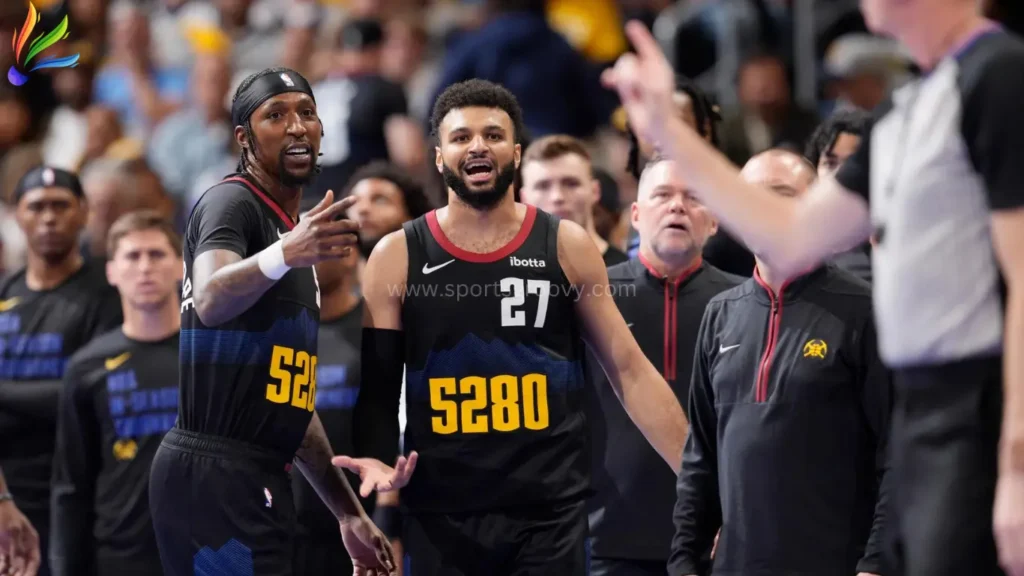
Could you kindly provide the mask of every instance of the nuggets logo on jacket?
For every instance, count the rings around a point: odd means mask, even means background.
[[[803,355],[805,358],[810,357],[814,358],[825,359],[828,349],[827,345],[823,340],[817,339],[811,339],[803,346]]]

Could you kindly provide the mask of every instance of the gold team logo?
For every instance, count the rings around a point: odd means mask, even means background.
[[[118,439],[113,446],[113,454],[115,458],[120,461],[124,461],[133,460],[137,454],[138,448],[137,443],[132,439]]]
[[[825,359],[828,351],[827,345],[823,340],[817,339],[811,339],[803,346],[803,355],[805,358],[810,357],[822,359]]]
[[[5,300],[0,300],[0,312],[6,312],[12,309],[20,302],[20,298],[15,297]]]
[[[131,356],[131,352],[126,352],[122,354],[115,357],[107,358],[104,365],[107,371],[111,371],[115,370],[125,363]]]

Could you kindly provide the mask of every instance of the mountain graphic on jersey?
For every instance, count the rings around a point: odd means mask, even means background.
[[[216,551],[206,546],[194,556],[194,576],[253,576],[255,572],[251,550],[233,538]]]
[[[181,330],[180,342],[181,358],[196,364],[249,365],[269,364],[274,346],[282,346],[302,350],[311,348],[311,344],[316,342],[318,331],[318,318],[313,316],[308,309],[304,309],[294,318],[278,318],[268,330],[260,332],[203,328]]]
[[[408,371],[406,375],[406,390],[409,400],[430,401],[428,379],[439,377],[461,378],[467,376],[489,377],[501,374],[523,375],[537,373],[546,375],[550,392],[562,393],[582,389],[584,381],[580,360],[567,360],[536,344],[510,344],[498,337],[488,341],[470,332],[451,348],[430,351],[422,370]]]

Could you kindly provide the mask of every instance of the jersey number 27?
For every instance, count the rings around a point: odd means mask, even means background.
[[[500,289],[503,294],[511,294],[501,299],[501,326],[506,327],[521,327],[526,326],[526,310],[519,309],[525,302],[525,293],[536,294],[539,299],[536,317],[533,323],[533,328],[543,328],[545,321],[551,289],[551,282],[547,280],[530,279],[525,281],[521,278],[507,277],[500,280]]]

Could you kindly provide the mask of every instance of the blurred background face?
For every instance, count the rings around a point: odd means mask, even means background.
[[[110,32],[107,36],[110,42],[112,52],[121,56],[128,56],[136,58],[143,56],[147,56],[150,48],[150,31],[148,18],[141,10],[131,7],[119,8],[112,18]]]
[[[405,83],[413,76],[422,62],[427,45],[427,36],[423,29],[406,20],[396,19],[387,24],[384,44],[382,50],[381,67],[384,74],[396,82]]]
[[[31,116],[28,107],[21,101],[13,97],[0,98],[0,150],[8,149],[21,142],[30,127]]]
[[[87,128],[85,151],[86,158],[94,158],[100,156],[110,145],[122,136],[120,121],[115,111],[109,108],[93,105],[88,108],[85,113]]]
[[[642,175],[637,199],[632,208],[632,224],[638,231],[642,241],[647,243],[661,259],[679,260],[691,257],[700,252],[707,240],[717,229],[717,225],[706,208],[691,195],[684,180],[680,177],[673,162],[663,161],[648,168]]]
[[[78,236],[83,227],[85,219],[85,205],[71,191],[64,188],[50,187],[31,190],[21,196],[16,209],[16,219],[32,252],[49,262],[59,261],[68,255],[75,247]]]
[[[360,241],[371,249],[385,235],[401,228],[402,224],[411,219],[400,188],[391,181],[378,178],[368,178],[358,182],[349,193],[356,198],[356,202],[348,211],[348,217],[358,222],[360,226]]]
[[[68,0],[68,9],[70,18],[79,25],[91,28],[102,24],[106,13],[106,9],[108,4],[107,0]]]
[[[91,67],[82,65],[72,68],[62,68],[55,71],[53,75],[53,85],[60,101],[64,104],[76,110],[82,110],[87,106],[91,98],[92,92],[93,71]]]
[[[548,160],[531,160],[522,167],[522,187],[520,191],[521,200],[525,203],[533,205],[544,211],[575,222],[586,227],[591,219],[594,207],[600,196],[600,191],[597,181],[593,179],[590,162],[576,154],[566,154],[560,157]]]
[[[110,228],[119,217],[132,209],[129,204],[130,196],[127,175],[105,174],[87,178],[82,182],[89,209],[88,215],[85,225],[85,234],[90,250],[94,255],[99,256],[105,252],[107,235]]]
[[[216,118],[224,114],[226,107],[225,103],[228,92],[230,90],[231,68],[226,58],[220,55],[204,54],[197,57],[193,66],[191,82],[192,95],[196,104],[208,119]]]
[[[781,62],[773,57],[762,57],[750,61],[744,64],[739,73],[738,96],[741,104],[748,113],[755,114],[769,123],[779,120],[789,106],[791,97],[785,68]]]
[[[115,251],[107,265],[108,282],[119,290],[124,300],[134,309],[142,311],[155,311],[166,305],[176,294],[183,270],[181,259],[164,232],[153,229],[130,232],[119,240]]]
[[[819,159],[817,170],[818,177],[824,177],[835,173],[846,160],[855,152],[859,145],[861,140],[859,136],[850,133],[842,132],[837,137],[830,149],[825,151]]]

